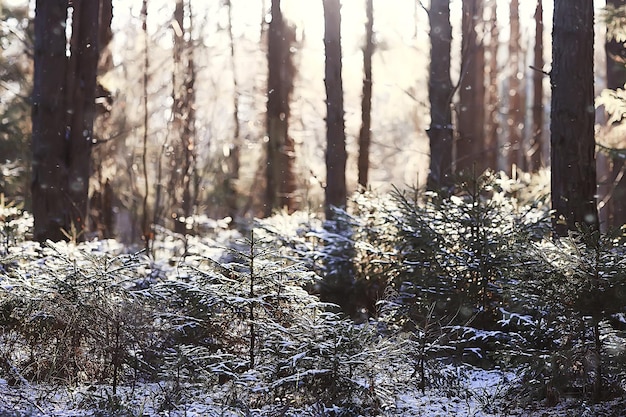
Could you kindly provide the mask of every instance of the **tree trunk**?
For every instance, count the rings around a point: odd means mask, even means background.
[[[508,126],[508,146],[507,159],[508,159],[507,170],[510,175],[515,175],[515,171],[516,167],[520,167],[523,153],[522,132],[522,127],[524,120],[524,102],[522,92],[519,60],[520,52],[520,35],[519,4],[519,0],[510,0],[510,26],[509,53],[509,81]]]
[[[31,187],[34,222],[34,238],[39,241],[50,239],[55,241],[64,240],[63,229],[68,229],[69,213],[69,198],[66,187],[68,175],[66,163],[66,116],[65,107],[66,47],[65,28],[68,4],[68,0],[37,0],[34,24],[35,32],[34,80],[33,86],[32,135],[33,170]]]
[[[96,184],[90,198],[89,205],[89,229],[98,231],[99,237],[107,239],[114,236],[112,197],[111,176],[105,175],[103,166],[113,158],[110,144],[102,142],[97,146],[93,146],[91,154],[92,179]],[[113,69],[112,52],[107,48],[113,36],[111,26],[113,15],[112,0],[100,0],[99,10],[98,41],[99,56],[98,61],[98,76],[102,76]],[[95,105],[96,116],[94,122],[94,137],[100,139],[110,134],[111,128],[109,118],[113,104],[112,93],[103,85],[97,82],[96,87]]]
[[[553,224],[557,233],[561,236],[566,236],[569,230],[576,230],[578,224],[584,224],[594,229],[598,230],[598,215],[595,197],[596,191],[595,144],[594,135],[594,87],[593,68],[594,14],[593,3],[588,0],[555,0],[553,31],[553,63],[551,75],[552,98],[551,107],[551,119],[552,207],[554,211]]]
[[[71,211],[70,228],[79,233],[84,232],[87,213],[90,170],[90,158],[93,139],[93,127],[95,116],[95,101],[96,83],[99,52],[98,48],[99,18],[99,1],[81,1],[73,3],[72,33],[70,55],[66,82],[67,88],[66,116],[69,129],[69,137],[67,158],[68,178],[67,190],[71,203]]]
[[[95,112],[96,75],[98,62],[99,2],[73,2],[72,36],[70,40],[70,57],[66,56],[67,41],[65,35],[65,26],[67,22],[68,1],[41,1],[36,2],[35,33],[35,65],[33,99],[33,138],[32,142],[33,158],[33,179],[32,186],[35,227],[35,240],[46,240],[81,239],[85,230],[87,213],[90,169],[90,160]]]
[[[533,126],[530,148],[530,172],[536,172],[545,165],[543,154],[543,125],[544,121],[543,110],[543,79],[544,75],[541,71],[544,65],[543,52],[543,0],[537,0],[537,4],[534,17],[535,23],[535,34],[534,57],[533,62],[535,69],[533,72],[533,96],[532,119]]]
[[[462,4],[462,50],[458,116],[458,140],[456,146],[456,166],[458,171],[474,172],[478,175],[487,168],[490,168],[490,160],[494,159],[496,149],[486,149],[484,134],[484,107],[485,103],[484,70],[484,49],[482,37],[478,36],[478,29],[484,24],[483,13],[483,0],[464,0]]]
[[[620,227],[626,223],[626,166],[623,159],[612,157],[611,181],[613,185],[613,190],[609,205],[611,226],[616,227]],[[623,43],[611,38],[606,41],[605,47],[607,58],[607,88],[615,90],[618,89],[623,89],[626,83],[626,49]],[[626,0],[607,0],[607,6],[622,7],[626,6]]]
[[[143,64],[142,85],[143,95],[142,99],[143,125],[143,138],[142,163],[144,182],[144,193],[142,201],[142,238],[144,242],[144,246],[147,253],[150,253],[152,239],[153,235],[150,221],[149,208],[148,204],[149,196],[148,159],[148,143],[149,129],[148,88],[150,63],[149,56],[149,38],[147,29],[148,7],[148,0],[142,0],[141,14],[143,43]]]
[[[430,167],[428,179],[428,189],[437,190],[443,187],[449,187],[453,185],[452,175],[452,158],[453,144],[451,112],[451,102],[453,91],[450,74],[452,29],[450,22],[450,13],[449,0],[433,0],[429,11],[431,52],[429,76],[429,91],[431,123],[427,132],[430,140]]]
[[[327,220],[333,218],[332,206],[345,208],[347,200],[346,173],[346,163],[347,157],[345,139],[342,75],[342,56],[340,31],[341,27],[340,0],[323,0],[325,28],[324,40],[325,48],[325,80],[327,115],[326,119],[327,131],[326,167],[327,172],[325,194],[325,212]]]
[[[296,182],[294,172],[294,156],[295,146],[293,140],[289,135],[288,128],[290,113],[290,96],[293,89],[294,67],[292,62],[290,48],[295,39],[294,31],[285,23],[280,6],[280,0],[273,0],[271,8],[272,19],[269,26],[268,39],[268,70],[267,134],[268,132],[266,177],[267,181],[266,196],[266,215],[270,216],[274,209],[287,208],[288,212],[293,212],[296,207],[294,196],[296,189]]]
[[[228,31],[230,47],[230,58],[233,86],[233,111],[232,115],[234,127],[233,134],[233,141],[231,145],[227,163],[228,169],[225,187],[226,198],[229,214],[232,219],[236,218],[238,210],[237,203],[237,192],[236,183],[239,178],[241,141],[239,114],[239,91],[236,66],[235,41],[232,28],[233,17],[231,0],[226,0],[226,6],[228,9]]]
[[[373,0],[366,0],[366,14],[367,18],[365,26],[366,34],[363,56],[364,74],[361,111],[362,121],[359,136],[358,178],[359,185],[364,189],[368,186],[369,162],[369,158],[371,138],[371,112],[372,90],[372,56],[374,51],[373,36]]]
[[[485,142],[488,149],[493,149],[490,165],[495,169],[505,169],[505,167],[499,165],[500,154],[499,137],[499,122],[498,118],[500,107],[499,82],[499,67],[498,62],[499,40],[499,29],[497,16],[498,12],[497,4],[498,0],[492,0],[488,3],[489,7],[489,43],[488,48],[489,60],[488,68],[486,65],[487,75],[486,107],[485,134]]]

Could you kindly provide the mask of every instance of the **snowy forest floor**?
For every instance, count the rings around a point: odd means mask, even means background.
[[[111,396],[111,386],[56,387],[35,385],[9,386],[6,381],[0,379],[0,416],[13,417],[58,416],[166,416],[170,417],[219,416],[287,416],[319,417],[340,415],[331,408],[315,405],[305,408],[296,408],[277,400],[275,404],[261,406],[256,409],[249,409],[238,401],[232,386],[226,384],[209,392],[201,387],[191,385],[176,387],[169,383],[157,383],[118,388],[117,396]],[[621,417],[626,415],[626,398],[617,398],[597,404],[593,404],[574,398],[561,398],[556,405],[548,405],[545,400],[524,404],[511,398],[507,393],[516,380],[515,373],[471,368],[464,372],[464,378],[448,390],[439,390],[428,389],[424,392],[409,390],[392,404],[382,406],[378,416],[478,417]]]

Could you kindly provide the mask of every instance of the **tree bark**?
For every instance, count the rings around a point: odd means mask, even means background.
[[[69,214],[69,196],[67,192],[66,140],[65,81],[67,66],[65,28],[68,4],[68,0],[37,0],[34,24],[35,34],[35,44],[32,125],[33,134],[32,139],[32,182],[31,186],[34,221],[34,238],[39,241],[52,240],[57,241],[65,239],[62,230],[68,228]]]
[[[451,114],[451,102],[453,91],[450,73],[452,30],[450,22],[450,13],[449,0],[433,0],[428,14],[430,23],[431,58],[429,72],[429,91],[431,123],[427,132],[430,140],[430,168],[428,178],[428,189],[437,190],[443,187],[449,187],[453,185],[452,172],[453,132]]]
[[[69,128],[69,137],[67,157],[68,179],[67,189],[71,203],[70,212],[70,228],[80,233],[84,232],[87,214],[90,172],[91,150],[93,142],[93,127],[95,116],[95,103],[96,83],[99,53],[98,43],[100,6],[98,1],[73,1],[72,33],[69,62],[66,83],[66,115]]]
[[[552,89],[551,118],[552,207],[554,211],[553,224],[558,235],[565,236],[569,230],[576,230],[579,225],[586,225],[597,231],[599,225],[596,201],[596,178],[594,124],[595,120],[593,67],[594,15],[593,2],[586,0],[555,0],[553,28],[553,36],[551,84]]]
[[[544,121],[543,106],[543,81],[544,75],[541,71],[544,65],[543,50],[543,0],[537,0],[537,4],[534,17],[535,23],[535,34],[534,57],[533,62],[535,70],[533,72],[533,97],[532,118],[533,126],[530,147],[530,172],[536,172],[545,165],[543,154],[543,125]]]
[[[486,149],[484,134],[484,114],[485,98],[484,75],[484,49],[482,37],[479,37],[478,30],[484,23],[483,14],[483,0],[464,0],[462,4],[462,56],[458,116],[458,140],[456,146],[456,165],[457,171],[473,172],[477,175],[481,174],[486,168],[493,168],[490,161],[494,159],[496,149]]]
[[[99,2],[73,2],[72,36],[69,43],[70,56],[66,56],[67,44],[65,26],[67,22],[69,2],[57,0],[49,1],[38,0],[36,4],[35,29],[35,61],[32,120],[33,124],[33,178],[32,182],[33,212],[35,219],[34,238],[41,241],[48,239],[56,241],[69,238],[81,239],[86,226],[90,170],[90,156],[93,139],[93,125],[95,114],[96,75],[98,62]]]
[[[620,227],[626,223],[626,166],[623,159],[613,157],[611,160],[612,166],[610,175],[611,179],[610,183],[613,184],[613,190],[609,205],[610,225],[614,227]],[[605,47],[607,58],[607,88],[615,90],[618,89],[623,89],[626,83],[626,49],[623,43],[612,38],[606,40]],[[626,0],[607,0],[607,4],[617,8],[626,6]]]
[[[498,63],[499,41],[499,29],[497,16],[498,12],[497,4],[498,0],[492,0],[488,3],[489,7],[489,25],[488,66],[486,66],[487,74],[486,108],[485,133],[485,143],[488,149],[493,149],[490,165],[495,169],[505,169],[505,167],[499,165],[500,148],[499,143],[499,132],[500,128],[498,119],[500,108],[499,79],[499,67]]]
[[[280,0],[273,0],[271,7],[271,20],[268,33],[268,70],[267,132],[268,136],[266,178],[267,182],[266,195],[266,216],[270,216],[274,209],[286,208],[288,212],[293,212],[296,207],[295,201],[296,181],[294,173],[294,159],[295,145],[293,140],[289,135],[290,98],[293,87],[294,69],[290,51],[291,45],[295,40],[294,30],[286,23],[282,14]]]
[[[341,39],[340,33],[341,25],[340,0],[323,0],[325,28],[324,40],[325,48],[325,82],[327,115],[326,119],[327,131],[326,167],[327,174],[325,192],[325,212],[327,220],[333,218],[332,206],[345,208],[347,200],[346,171],[346,163],[347,157],[345,139],[345,131],[342,78],[342,62]]]
[[[363,56],[364,74],[362,96],[361,111],[362,121],[359,136],[358,176],[358,183],[364,189],[368,186],[369,168],[369,159],[371,139],[371,128],[372,76],[372,58],[374,50],[373,37],[373,0],[366,0],[366,7],[365,42],[363,50]]]
[[[148,200],[149,200],[148,154],[149,119],[148,96],[148,89],[150,62],[149,55],[149,38],[147,29],[148,9],[148,0],[142,0],[141,16],[143,41],[143,63],[142,86],[143,94],[142,101],[143,123],[143,139],[142,162],[144,185],[144,194],[142,200],[142,238],[144,242],[144,246],[147,253],[151,253],[151,244],[153,235],[150,220]]]
[[[228,169],[225,187],[226,198],[229,214],[232,219],[236,218],[238,210],[237,203],[238,196],[236,183],[239,178],[241,145],[241,132],[239,118],[239,88],[237,78],[236,62],[235,43],[232,27],[233,16],[231,0],[226,0],[226,6],[228,9],[228,29],[230,52],[233,87],[233,110],[232,115],[234,127],[233,134],[233,141],[231,145],[227,163]]]
[[[520,35],[519,4],[519,0],[510,0],[510,26],[509,53],[509,85],[508,128],[508,135],[509,139],[507,156],[508,158],[507,170],[509,174],[514,176],[516,167],[521,167],[523,153],[522,130],[524,119],[524,103],[521,85],[520,67],[519,63],[520,49]]]
[[[193,189],[195,170],[195,157],[196,153],[195,144],[195,67],[193,49],[191,42],[192,22],[192,13],[190,4],[185,5],[184,0],[177,0],[174,13],[174,70],[172,77],[173,81],[173,111],[174,127],[178,140],[175,165],[173,171],[180,169],[179,176],[172,172],[174,187],[179,212],[177,217],[182,218],[175,222],[175,232],[183,234],[190,232],[188,220],[193,214],[195,196]],[[189,16],[189,26],[185,28],[185,8]]]

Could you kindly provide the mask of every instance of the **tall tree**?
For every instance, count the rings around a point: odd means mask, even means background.
[[[484,25],[483,13],[484,9],[483,0],[464,0],[462,4],[462,43],[461,70],[459,88],[458,127],[458,140],[456,146],[456,166],[459,171],[475,171],[478,175],[485,169],[492,166],[495,159],[495,149],[485,149],[484,138],[484,101],[485,97],[484,76],[484,50],[482,34],[478,32]]]
[[[366,4],[365,43],[363,49],[363,60],[364,74],[362,94],[361,116],[362,121],[359,136],[358,176],[358,182],[361,187],[366,188],[368,184],[370,145],[371,143],[371,128],[372,76],[372,58],[374,50],[373,37],[373,25],[374,21],[373,6],[373,0],[365,0]]]
[[[499,79],[499,65],[498,61],[499,43],[498,7],[498,0],[491,0],[487,3],[489,14],[488,22],[489,24],[489,42],[487,50],[488,54],[488,65],[485,66],[487,79],[485,126],[485,144],[488,149],[494,149],[493,154],[493,169],[506,170],[504,163],[500,167],[499,162],[501,161],[499,149],[499,129],[500,131],[498,116],[500,108]]]
[[[429,94],[431,123],[427,133],[430,141],[430,168],[428,178],[428,188],[434,190],[452,185],[452,167],[453,135],[451,113],[451,102],[453,91],[450,73],[452,30],[450,22],[450,13],[449,0],[432,0],[428,15],[430,23],[429,35],[431,44],[431,54],[429,73]]]
[[[535,40],[533,56],[533,63],[534,65],[533,78],[532,130],[530,146],[530,158],[529,167],[531,172],[536,172],[545,165],[543,153],[543,126],[544,122],[543,107],[543,81],[544,73],[541,71],[544,65],[543,50],[543,0],[537,0],[537,3],[534,16],[535,26]]]
[[[585,224],[594,229],[598,230],[598,215],[595,197],[596,191],[595,143],[594,134],[594,86],[593,69],[594,15],[593,2],[586,0],[555,0],[553,23],[552,69],[551,76],[552,99],[551,104],[551,123],[552,207],[555,212],[553,222],[556,232],[562,236],[567,235],[568,230],[575,230],[578,224]]]
[[[143,41],[143,63],[142,86],[143,139],[142,162],[144,185],[144,192],[142,200],[142,237],[144,241],[146,252],[150,253],[150,246],[153,234],[151,228],[148,202],[149,198],[148,156],[149,119],[148,96],[149,74],[150,67],[149,48],[149,39],[147,22],[148,18],[148,0],[142,0],[141,17]]]
[[[626,224],[626,165],[621,157],[611,157],[611,163],[610,182],[612,185],[612,195],[609,201],[609,219],[612,226],[619,227]],[[624,42],[620,42],[611,33],[607,33],[607,37],[605,47],[607,62],[607,88],[612,90],[623,89],[626,83],[626,48]],[[607,0],[607,6],[611,6],[616,9],[626,7],[626,0]]]
[[[193,213],[195,199],[193,190],[195,170],[195,82],[195,67],[192,40],[192,27],[193,17],[190,3],[186,3],[182,0],[176,0],[174,15],[174,60],[173,89],[174,93],[173,102],[173,124],[178,136],[180,153],[176,162],[176,168],[180,170],[180,174],[175,176],[175,183],[172,190],[176,200],[180,203],[179,214],[184,219],[189,218]],[[188,232],[187,227],[191,224],[186,221],[177,221],[175,229],[179,234]],[[185,9],[187,12],[189,25],[185,25]]]
[[[32,126],[33,176],[32,180],[33,212],[35,219],[34,237],[38,240],[64,240],[70,233],[79,238],[85,228],[90,170],[90,154],[93,138],[93,126],[98,50],[99,2],[73,2],[72,33],[69,45],[70,56],[66,56],[67,45],[65,28],[68,17],[69,2],[65,0],[37,0],[35,15],[35,49]]]
[[[239,117],[239,88],[237,75],[235,45],[235,39],[232,26],[233,16],[232,4],[231,0],[226,0],[226,5],[228,12],[228,18],[227,29],[229,37],[230,51],[230,59],[233,87],[233,110],[232,115],[234,127],[233,132],[233,139],[229,150],[227,167],[228,167],[227,177],[225,181],[225,190],[229,216],[235,220],[238,211],[237,204],[237,190],[235,184],[239,178],[241,145],[241,133]]]
[[[520,56],[520,33],[519,0],[510,0],[510,25],[509,52],[509,90],[508,116],[508,150],[507,155],[508,159],[507,170],[511,170],[510,174],[514,175],[514,170],[521,165],[523,154],[522,131],[522,126],[524,122],[524,103],[521,85],[521,77],[519,60]]]
[[[343,96],[342,73],[341,29],[340,0],[323,0],[325,28],[324,40],[325,48],[325,81],[327,114],[326,118],[327,134],[326,163],[325,212],[327,220],[333,217],[332,206],[345,208],[347,200],[346,169],[347,154],[346,147]]]
[[[267,133],[268,137],[267,147],[266,188],[266,215],[270,215],[273,209],[286,207],[289,212],[293,211],[296,207],[294,195],[296,190],[296,181],[294,171],[294,159],[295,145],[293,139],[289,135],[290,97],[293,88],[294,68],[291,55],[291,45],[295,40],[294,30],[286,23],[282,13],[280,0],[272,0],[271,11],[271,20],[268,33],[268,67]]]
[[[98,138],[98,145],[93,148],[91,153],[92,163],[92,178],[89,207],[90,219],[90,228],[98,231],[100,238],[113,238],[114,227],[113,222],[113,192],[110,182],[110,176],[105,174],[106,161],[112,158],[112,148],[101,139],[111,133],[111,110],[113,101],[112,94],[105,86],[98,82],[96,86],[96,118],[94,122],[94,136]],[[108,47],[113,37],[111,25],[113,17],[113,7],[112,0],[100,0],[99,27],[98,42],[99,50],[98,77],[103,76],[114,68],[113,55]]]

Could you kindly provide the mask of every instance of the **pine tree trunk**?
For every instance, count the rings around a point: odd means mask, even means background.
[[[623,159],[617,158],[612,158],[612,166],[610,183],[613,184],[613,190],[611,198],[609,201],[610,211],[610,225],[616,228],[626,224],[626,166]],[[615,90],[619,88],[623,89],[626,83],[626,49],[623,43],[619,42],[614,39],[607,39],[605,47],[607,58],[607,88]],[[626,0],[607,0],[607,4],[616,7],[622,7],[626,6]]]
[[[361,111],[362,113],[362,121],[359,137],[358,178],[358,183],[364,189],[368,186],[369,162],[369,158],[371,138],[371,112],[372,90],[372,56],[374,51],[373,36],[373,0],[366,0],[366,14],[367,18],[365,26],[366,30],[366,37],[363,52],[364,74]]]
[[[594,136],[594,84],[593,71],[594,11],[592,2],[588,0],[555,0],[553,31],[553,62],[551,76],[552,95],[551,114],[552,207],[555,212],[553,222],[556,232],[562,236],[567,235],[568,230],[576,230],[578,224],[585,224],[594,229],[598,230],[598,215],[595,197],[596,191],[595,143]]]
[[[175,164],[171,173],[171,184],[173,200],[171,205],[177,208],[179,220],[175,222],[175,231],[182,234],[191,233],[189,218],[193,215],[195,203],[194,181],[196,153],[195,134],[195,82],[196,78],[194,56],[194,48],[192,40],[193,19],[191,5],[183,0],[177,0],[174,15],[175,28],[174,33],[174,68],[172,76],[173,92],[173,129],[178,143],[174,154]],[[185,27],[185,11],[187,11],[189,25]]]
[[[231,0],[226,0],[226,6],[228,9],[228,30],[230,49],[231,66],[233,86],[233,110],[232,115],[234,128],[233,129],[233,140],[231,145],[227,163],[228,169],[225,187],[226,199],[228,210],[228,214],[232,219],[236,218],[238,212],[237,201],[237,192],[236,183],[239,178],[241,145],[241,138],[239,116],[239,88],[237,78],[235,44],[235,40],[232,27],[233,16]]]
[[[325,27],[324,43],[325,47],[325,80],[327,115],[326,119],[327,129],[326,168],[327,173],[325,193],[325,207],[326,219],[333,218],[332,206],[345,208],[347,200],[346,173],[346,164],[347,156],[345,142],[345,138],[342,75],[342,59],[340,30],[341,26],[340,5],[340,0],[323,0]]]
[[[530,147],[530,171],[536,172],[545,165],[543,154],[543,125],[544,121],[543,106],[543,81],[544,75],[541,71],[544,65],[543,50],[543,0],[537,0],[537,4],[534,17],[535,23],[535,34],[534,57],[533,62],[535,69],[533,72],[533,91],[532,124],[532,135]]]
[[[510,175],[515,175],[515,169],[521,165],[523,151],[522,136],[522,130],[523,118],[524,102],[522,98],[522,94],[519,59],[520,53],[520,35],[519,4],[519,0],[510,0],[510,26],[509,53],[509,80],[508,131],[508,135],[507,160],[508,158],[507,170]]]
[[[90,159],[93,136],[93,125],[95,117],[95,103],[96,81],[99,53],[98,45],[99,23],[99,2],[95,1],[73,2],[72,37],[66,84],[66,101],[67,125],[70,129],[69,134],[67,167],[68,171],[68,193],[71,203],[70,229],[80,233],[84,232],[87,213],[90,170]]]
[[[72,35],[70,41],[70,57],[66,56],[67,42],[65,36],[68,1],[37,1],[35,23],[35,67],[33,97],[33,180],[32,187],[35,224],[35,240],[63,240],[69,237],[79,239],[83,238],[86,224],[90,171],[90,156],[93,139],[93,125],[95,114],[96,75],[98,62],[99,2],[78,2],[73,4]]]
[[[500,166],[499,125],[498,115],[500,110],[499,79],[498,53],[499,49],[499,29],[497,16],[498,12],[497,4],[498,0],[492,0],[488,3],[489,7],[489,42],[487,52],[488,52],[487,81],[486,101],[485,140],[486,148],[494,150],[487,155],[490,155],[489,165],[495,169],[500,169],[504,170],[505,166]]]
[[[33,134],[32,138],[33,168],[31,188],[34,223],[34,238],[39,241],[50,239],[56,241],[65,239],[61,229],[67,229],[69,217],[69,201],[67,197],[66,136],[65,88],[66,66],[67,66],[65,29],[68,0],[37,0],[34,25],[35,31],[35,45],[32,126]]]
[[[431,124],[427,132],[430,140],[430,169],[428,179],[428,189],[436,190],[442,187],[449,187],[453,185],[452,175],[452,155],[453,147],[451,111],[451,101],[453,91],[450,74],[452,29],[450,22],[450,13],[449,0],[433,0],[428,14],[430,23],[431,54],[429,80],[429,92]]]
[[[266,216],[270,216],[274,209],[287,208],[288,212],[294,211],[296,206],[294,195],[296,188],[296,183],[294,171],[294,160],[295,144],[289,135],[290,97],[293,88],[294,68],[290,51],[291,45],[295,40],[294,30],[286,24],[282,14],[280,0],[273,0],[271,8],[272,21],[269,26],[268,39],[268,70],[267,132],[268,134],[266,180]]]
[[[484,23],[483,14],[483,0],[464,0],[462,4],[462,67],[459,91],[458,124],[458,140],[456,146],[456,166],[458,171],[474,172],[478,175],[488,168],[488,161],[493,158],[493,153],[497,150],[485,148],[484,125],[485,88],[484,83],[484,49],[482,37],[479,37],[478,30]]]

